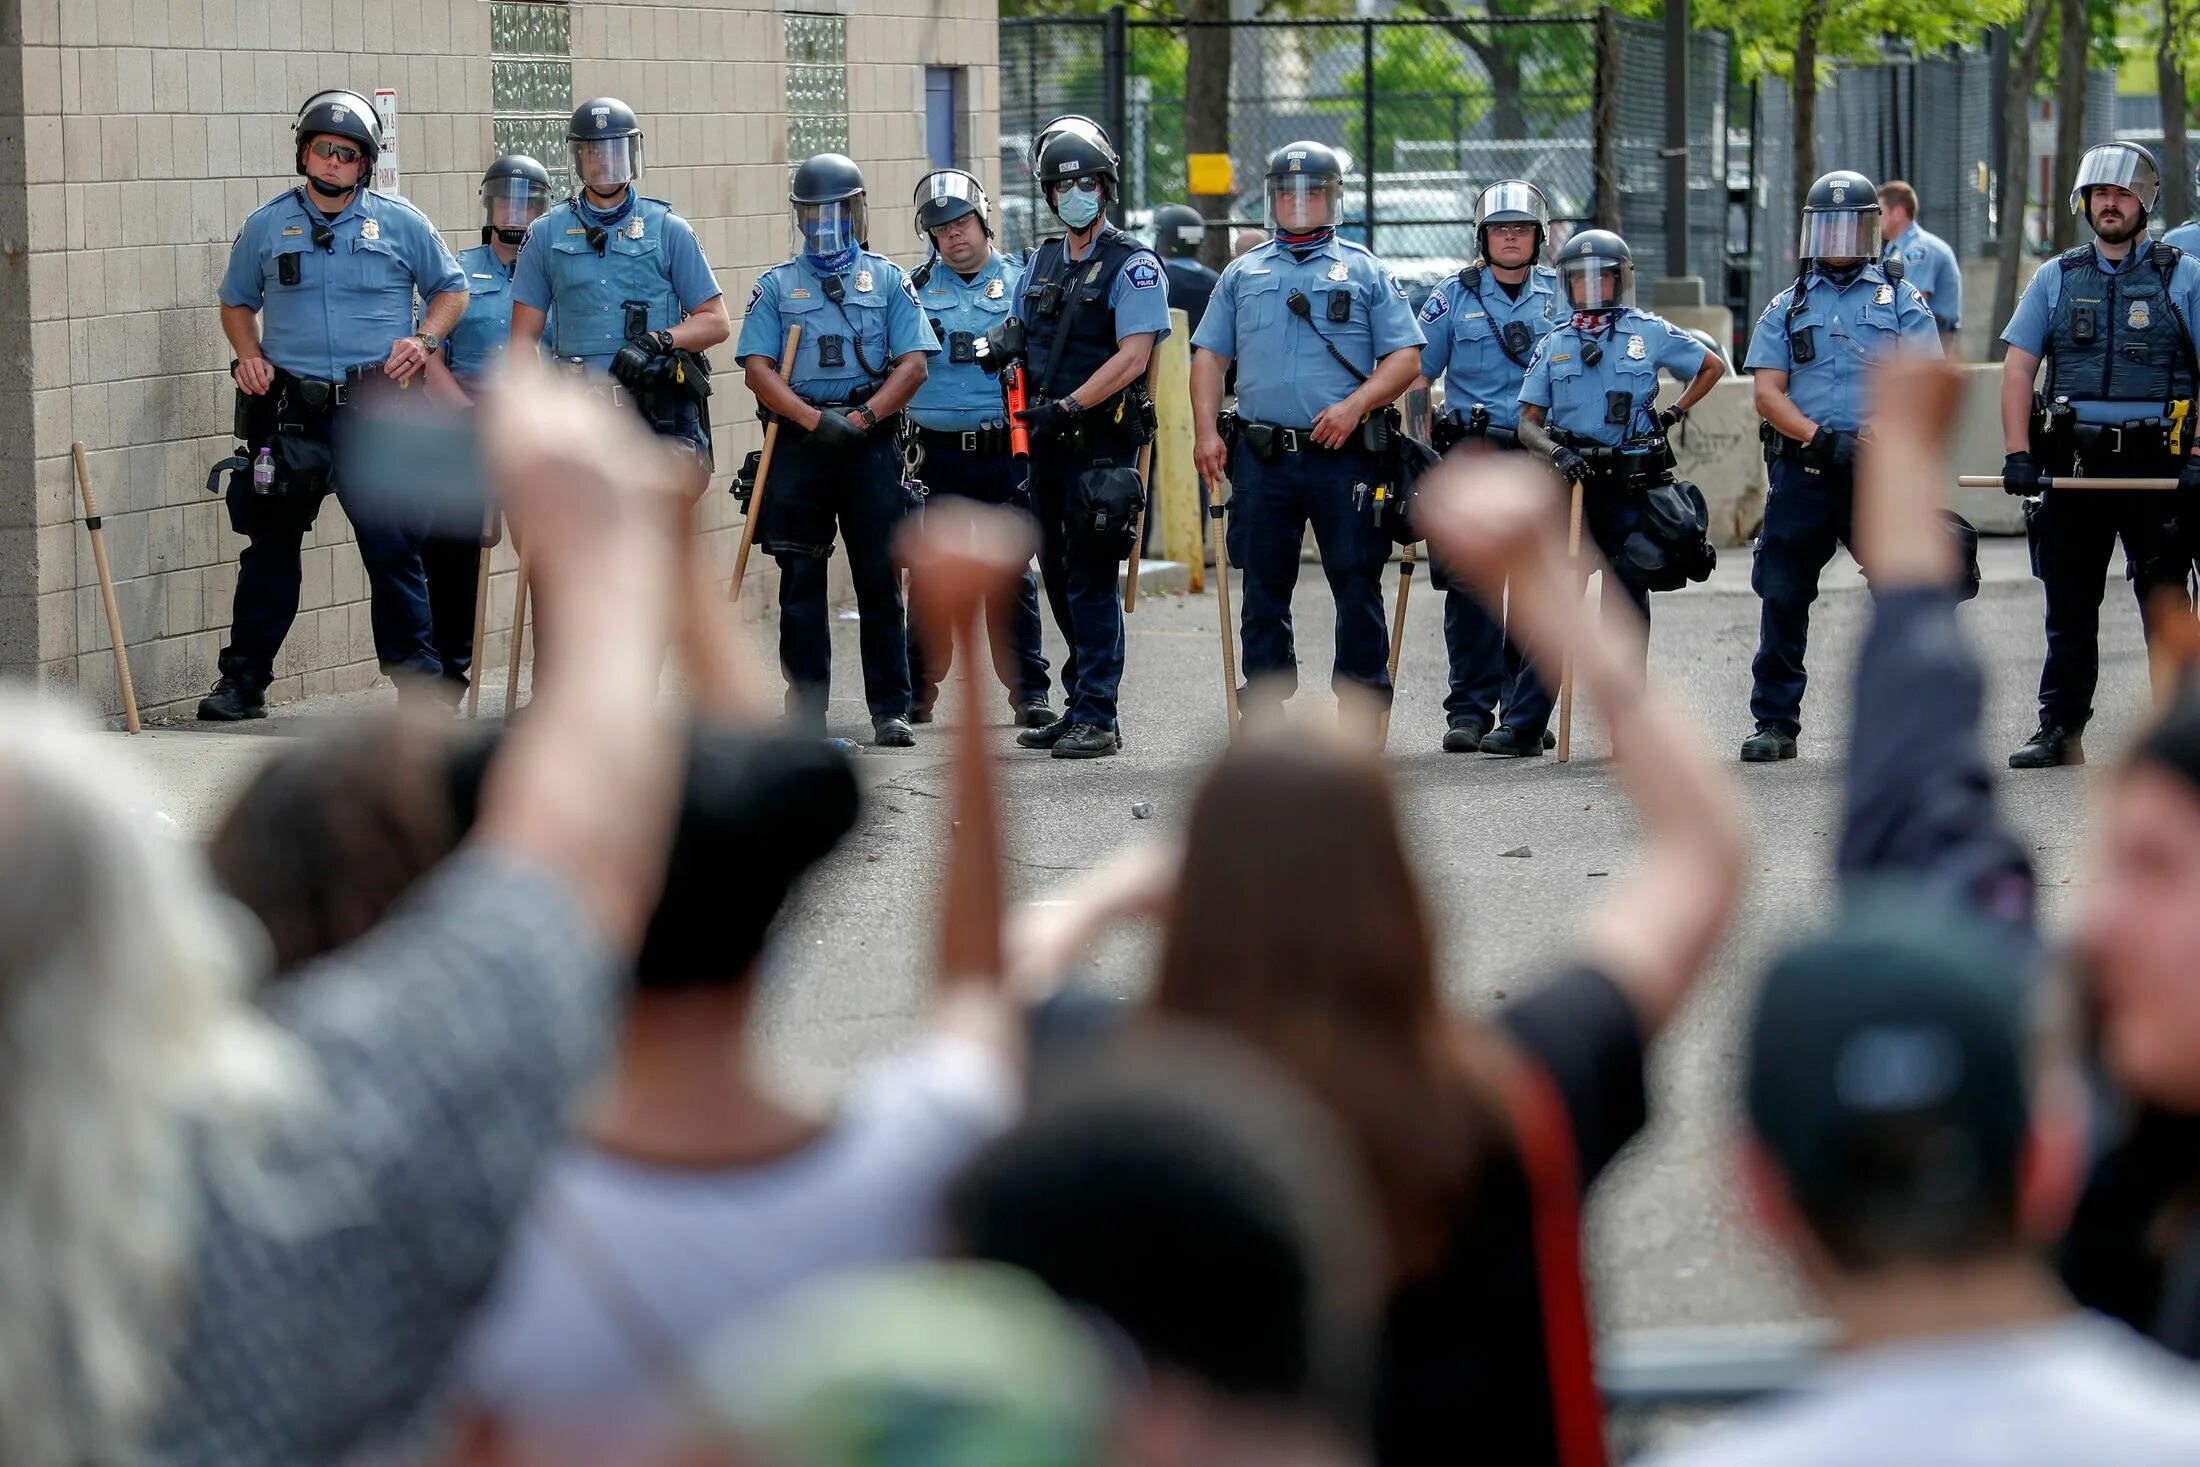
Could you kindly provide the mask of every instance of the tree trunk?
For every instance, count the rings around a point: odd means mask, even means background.
[[[1811,0],[1803,14],[1793,59],[1793,198],[1798,212],[1817,177],[1815,150],[1816,71],[1819,36],[1830,9],[1831,0]]]
[[[2157,46],[2156,69],[2164,142],[2161,160],[2162,176],[2158,207],[2159,217],[2171,225],[2191,217],[2194,210],[2186,129],[2189,118],[2187,81],[2183,61],[2184,32],[2189,16],[2179,0],[2161,0],[2162,33]]]
[[[1229,103],[1233,28],[1219,24],[1194,24],[1186,28],[1186,86],[1184,110],[1184,146],[1187,154],[1230,154],[1230,122]],[[1230,230],[1226,228],[1207,229],[1200,253],[1201,261],[1219,270],[1230,257]],[[1229,0],[1186,0],[1185,15],[1191,21],[1227,22],[1230,17]],[[1210,220],[1228,220],[1232,199],[1228,194],[1191,196],[1190,203]]]
[[[2082,152],[2087,52],[2091,29],[2087,0],[2058,0],[2059,37],[2058,66],[2056,156],[2056,197],[2047,201],[2053,221],[2053,242],[2058,251],[2072,247],[2078,240],[2078,219],[2068,212],[2067,202]]]
[[[2024,236],[2031,158],[2029,149],[2031,96],[2037,78],[2049,0],[2026,0],[2021,35],[2012,33],[2013,44],[2002,107],[2004,154],[1998,200],[1997,274],[1994,309],[1989,321],[2006,322],[2014,312]],[[1990,360],[2002,361],[2007,347],[1996,335],[1990,343]]]

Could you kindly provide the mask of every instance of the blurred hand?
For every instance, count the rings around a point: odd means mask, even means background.
[[[264,357],[252,357],[239,360],[233,374],[238,385],[249,395],[262,395],[271,388],[275,374],[274,366]]]
[[[909,568],[916,619],[930,646],[946,648],[958,633],[968,632],[984,599],[1002,594],[1015,585],[1038,546],[1028,516],[947,499],[931,505],[896,538],[896,557]],[[965,645],[961,655],[971,657],[977,649]]]
[[[1226,479],[1229,450],[1218,431],[1204,428],[1197,436],[1195,444],[1195,468],[1211,484]]]
[[[1872,452],[1886,452],[1899,445],[1899,457],[1926,445],[1938,451],[1950,438],[1964,391],[1962,372],[1941,358],[1903,355],[1891,360],[1877,371],[1871,387],[1870,415]],[[2032,484],[2037,484],[2038,470],[2030,453],[2009,455],[2009,465],[2021,460]],[[2010,469],[2005,463],[2004,486],[2008,488]]]
[[[1450,455],[1421,479],[1414,509],[1415,524],[1443,564],[1467,578],[1485,593],[1500,592],[1509,579],[1531,580],[1545,573],[1557,576],[1565,556],[1564,527],[1559,516],[1562,500],[1553,494],[1550,480],[1517,455]]]
[[[1362,415],[1352,399],[1348,398],[1323,410],[1312,423],[1312,435],[1316,443],[1332,450],[1342,447],[1359,428]]]

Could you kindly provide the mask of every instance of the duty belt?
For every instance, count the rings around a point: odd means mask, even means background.
[[[377,361],[346,368],[343,380],[334,381],[307,377],[285,372],[276,385],[279,391],[289,400],[313,413],[323,413],[349,405],[354,383],[383,374],[383,362]]]
[[[917,442],[927,450],[943,449],[975,456],[999,457],[1009,453],[1009,431],[1006,422],[997,422],[974,429],[960,430],[939,430],[916,426],[915,431]]]
[[[1323,447],[1314,440],[1312,428],[1297,428],[1242,419],[1238,431],[1259,460],[1271,463],[1282,456],[1316,452],[1328,453],[1340,451]]]
[[[621,384],[577,358],[557,358],[559,367],[569,375],[581,379],[580,384],[590,396],[600,398],[616,406],[635,406],[633,394]]]
[[[2112,456],[2135,455],[2159,455],[2167,452],[2169,423],[2166,419],[2156,416],[2113,424],[2077,422],[2072,427],[2073,438],[2080,452],[2104,452]]]

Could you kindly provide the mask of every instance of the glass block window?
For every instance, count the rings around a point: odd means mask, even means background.
[[[497,156],[522,152],[542,162],[551,175],[554,192],[561,197],[571,191],[566,133],[572,108],[571,15],[565,0],[491,0],[493,143]]]
[[[849,149],[848,88],[846,61],[846,18],[839,15],[789,13],[783,16],[788,160],[792,165],[823,151],[845,152]]]

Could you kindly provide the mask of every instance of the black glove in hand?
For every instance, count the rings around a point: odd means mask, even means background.
[[[861,444],[866,437],[865,430],[838,408],[821,408],[819,423],[811,433],[811,439],[819,449],[831,452],[851,450]]]
[[[1850,432],[1835,430],[1820,425],[1806,447],[1807,456],[1819,465],[1837,468],[1847,468],[1853,464],[1858,436]]]
[[[988,375],[998,374],[1004,367],[1020,359],[1024,354],[1027,345],[1021,318],[1012,317],[987,331],[979,339],[975,362]]]
[[[1051,438],[1072,429],[1080,413],[1073,399],[1065,398],[1046,401],[1026,409],[1017,415],[1034,438]]]
[[[2177,481],[2177,490],[2181,497],[2190,497],[2200,495],[2200,459],[2189,455],[2183,459]]]
[[[2041,472],[2038,464],[2031,452],[2017,452],[2006,455],[2002,478],[2005,493],[2018,496],[2029,496],[2041,492]]]
[[[615,380],[635,391],[642,391],[655,375],[658,356],[654,342],[644,339],[626,341],[615,355],[609,369]]]
[[[1686,417],[1688,411],[1676,405],[1665,408],[1656,415],[1656,421],[1659,428],[1668,431]]]
[[[1552,449],[1549,456],[1551,462],[1561,476],[1570,482],[1581,481],[1587,477],[1588,465],[1585,458],[1570,447],[1559,445]]]

